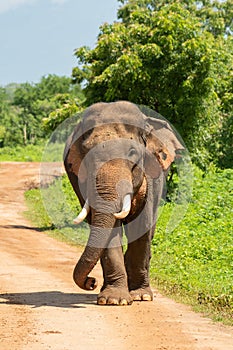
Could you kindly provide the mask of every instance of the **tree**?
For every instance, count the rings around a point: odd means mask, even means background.
[[[99,101],[128,100],[140,104],[145,104],[165,116],[177,127],[193,155],[193,159],[200,165],[204,166],[214,158],[213,153],[219,146],[220,128],[222,121],[221,98],[226,92],[227,84],[219,80],[219,66],[224,79],[228,79],[230,68],[232,64],[232,47],[231,38],[233,1],[229,0],[224,2],[212,1],[173,0],[169,1],[161,0],[121,0],[122,7],[118,11],[119,21],[112,24],[105,24],[101,27],[96,47],[91,50],[84,46],[75,51],[79,66],[73,69],[73,81],[79,83],[86,82],[85,92],[88,104]]]
[[[20,134],[18,126],[19,122],[18,115],[18,110],[16,107],[12,106],[12,101],[11,90],[9,93],[8,88],[8,87],[4,88],[0,88],[0,147],[6,146],[10,144],[15,144],[16,140],[20,139]]]
[[[19,119],[18,128],[20,129],[22,136],[23,144],[33,143],[37,137],[41,137],[41,129],[39,125],[41,119],[40,106],[38,105],[39,101],[35,85],[28,83],[23,83],[15,90],[13,104],[18,107],[19,115]]]
[[[43,127],[46,132],[50,132],[55,130],[57,126],[61,123],[66,119],[71,117],[83,110],[82,106],[85,100],[85,97],[80,85],[71,84],[71,78],[67,78],[69,79],[69,89],[65,91],[61,89],[59,93],[55,93],[55,90],[51,100],[56,106],[43,120]]]
[[[35,89],[37,96],[38,99],[43,100],[52,98],[57,94],[70,93],[72,89],[71,81],[70,77],[63,76],[59,76],[50,74],[47,76],[43,76],[38,84],[36,84]]]
[[[0,127],[0,147],[2,147],[4,143],[5,133],[6,135],[6,129],[4,125],[3,124],[4,119],[5,121],[5,117],[9,110],[9,107],[7,101],[7,97],[5,89],[0,87],[0,118],[1,122]]]
[[[1,146],[13,146],[17,144],[26,144],[30,143],[35,144],[45,137],[51,129],[43,127],[42,121],[49,117],[50,113],[57,110],[58,108],[67,107],[67,102],[70,98],[75,103],[83,99],[83,95],[80,85],[75,86],[71,84],[71,78],[65,77],[61,77],[54,75],[49,75],[41,78],[41,80],[36,84],[31,83],[15,84],[10,84],[4,89],[0,89],[0,113],[1,119],[0,138]],[[53,120],[53,125],[57,124]]]
[[[222,101],[221,105],[222,115],[222,124],[220,144],[220,154],[219,165],[222,167],[233,167],[233,151],[232,153],[233,147],[233,75],[231,72],[230,78],[224,80],[225,84],[226,84],[226,88],[221,90],[223,91],[221,101]],[[233,68],[233,61],[232,66]]]
[[[83,111],[83,108],[80,100],[76,97],[69,94],[57,94],[53,99],[56,105],[56,109],[55,109],[51,112],[50,112],[49,116],[43,119],[43,126],[45,131],[50,132],[55,130],[59,124],[60,124],[65,120],[69,118],[74,116],[74,115]]]
[[[4,88],[0,87],[0,111],[1,121],[8,108],[7,97],[6,90]]]

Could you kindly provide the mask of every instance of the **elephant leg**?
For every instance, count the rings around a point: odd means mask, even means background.
[[[138,300],[149,301],[153,300],[153,295],[152,291],[150,287],[149,276],[149,266],[151,255],[151,241],[154,231],[154,227],[145,234],[134,241],[133,241],[128,244],[128,248],[125,254],[125,264],[128,277],[128,282],[129,290],[133,300]],[[128,230],[126,229],[126,235]]]
[[[129,292],[128,287],[127,280],[127,276],[124,263],[124,258],[121,243],[119,238],[119,245],[113,247],[109,247],[105,249],[103,254],[101,258],[101,263],[103,271],[104,283],[98,296],[97,301],[98,305],[128,305],[132,303],[132,298]]]

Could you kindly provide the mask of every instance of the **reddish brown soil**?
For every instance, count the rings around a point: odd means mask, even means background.
[[[216,324],[198,314],[193,312],[187,307],[176,303],[157,293],[154,302],[136,302],[131,306],[124,307],[96,306],[96,293],[87,293],[79,290],[72,280],[72,272],[80,253],[80,249],[68,246],[49,237],[32,226],[32,224],[23,218],[22,213],[25,209],[24,198],[23,194],[26,187],[30,185],[31,181],[37,181],[39,164],[35,163],[0,163],[0,209],[1,213],[0,232],[1,247],[0,252],[0,350],[18,350],[22,349],[35,350],[68,350],[111,349],[119,350],[124,349],[165,350],[189,350],[193,349],[208,350],[228,350],[233,349],[233,332],[232,328]],[[94,272],[101,282],[101,268],[97,266]]]

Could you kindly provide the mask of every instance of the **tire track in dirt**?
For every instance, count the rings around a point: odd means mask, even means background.
[[[31,223],[22,217],[22,213],[25,209],[23,193],[30,181],[38,181],[39,163],[0,163],[0,208],[1,212],[0,233],[1,244],[0,259],[0,350],[45,350],[49,349],[58,350],[120,349],[134,350],[138,349],[155,350],[232,350],[233,331],[230,327],[214,324],[208,319],[202,317],[190,311],[188,307],[178,304],[158,294],[152,303],[136,303],[128,307],[112,307],[96,306],[96,293],[86,293],[77,288],[72,281],[72,272],[80,253],[79,249],[54,240],[32,227]],[[93,272],[101,282],[101,270],[98,264]]]

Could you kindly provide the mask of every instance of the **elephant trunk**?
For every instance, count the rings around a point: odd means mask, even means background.
[[[98,283],[95,277],[89,277],[88,275],[94,267],[100,258],[102,254],[103,250],[102,248],[96,248],[88,246],[87,246],[81,257],[75,267],[73,274],[73,278],[75,282],[81,289],[88,290],[93,290],[97,287]]]
[[[83,253],[74,270],[73,277],[76,284],[81,288],[85,290],[94,290],[97,286],[96,278],[88,276],[91,271],[101,257],[105,248],[118,244],[121,244],[119,238],[121,234],[121,224],[120,220],[127,216],[130,210],[132,188],[131,173],[127,168],[124,174],[123,162],[121,167],[122,171],[120,172],[110,163],[102,165],[99,169],[97,173],[93,170],[90,174],[96,174],[96,176],[90,176],[87,181],[87,195],[86,208],[84,204],[83,210],[91,210],[91,230],[88,242]],[[87,215],[82,212],[81,219]],[[78,217],[76,221],[80,222],[80,217]],[[109,173],[109,167],[111,168]]]
[[[73,274],[73,278],[75,282],[81,289],[88,290],[94,290],[98,284],[97,280],[93,277],[88,276],[101,257],[104,250],[108,245],[113,235],[117,235],[119,231],[117,227],[115,231],[116,222],[116,218],[111,214],[95,213],[91,215],[93,215],[95,219],[92,223],[91,228],[90,236],[84,251],[78,262],[75,267]]]

